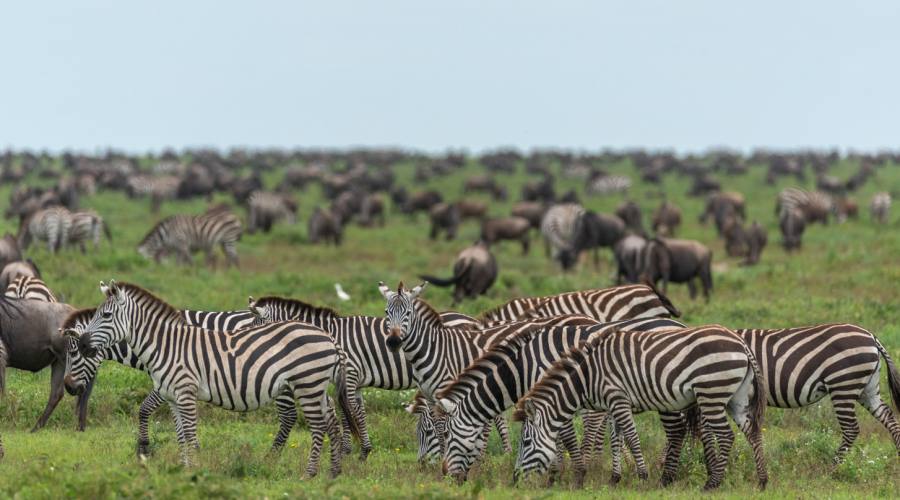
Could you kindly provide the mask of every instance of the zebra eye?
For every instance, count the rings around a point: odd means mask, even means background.
[[[102,313],[102,318],[105,319],[109,319],[112,317],[112,313],[108,311]]]

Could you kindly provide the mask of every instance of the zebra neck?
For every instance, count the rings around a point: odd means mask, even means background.
[[[161,354],[166,355],[162,352],[166,342],[166,337],[184,335],[187,330],[200,329],[182,324],[175,324],[165,320],[157,322],[145,320],[137,321],[132,330],[130,338],[125,340],[133,355],[137,357],[144,366],[149,367],[153,366],[153,361]],[[172,354],[173,350],[167,354]]]

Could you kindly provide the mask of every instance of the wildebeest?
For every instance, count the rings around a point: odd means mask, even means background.
[[[748,237],[741,221],[732,215],[728,215],[723,224],[722,234],[725,240],[725,244],[726,254],[731,257],[746,256],[749,249]]]
[[[531,181],[525,184],[522,188],[522,201],[537,201],[547,203],[551,203],[555,201],[556,197],[555,193],[554,180],[551,175],[544,175],[543,179],[539,181]]]
[[[494,177],[487,175],[477,175],[467,178],[464,184],[464,189],[468,192],[486,192],[492,195],[495,200],[506,200],[507,196],[507,189],[498,183]]]
[[[626,283],[638,283],[643,269],[643,251],[648,241],[643,236],[630,234],[619,240],[614,246],[613,250],[617,265],[617,286]]]
[[[627,200],[618,206],[614,213],[618,217],[624,222],[627,229],[636,234],[644,235],[646,234],[643,226],[643,215],[640,206],[632,200]]]
[[[657,236],[673,237],[677,228],[681,223],[682,214],[680,209],[675,205],[665,199],[660,205],[653,214],[652,225],[652,229]]]
[[[371,226],[377,220],[378,226],[384,226],[385,222],[385,214],[384,201],[379,194],[369,194],[363,198],[360,210],[359,223],[364,226]]]
[[[498,265],[486,242],[480,241],[462,250],[458,255],[453,267],[453,276],[447,279],[443,279],[424,275],[420,277],[432,284],[441,287],[455,285],[453,296],[453,306],[457,304],[464,298],[473,298],[485,293],[494,283],[498,274]]]
[[[746,232],[748,250],[744,265],[755,265],[759,261],[762,251],[767,243],[767,231],[757,221],[753,221],[750,227]]]
[[[402,208],[403,213],[415,215],[418,211],[428,211],[434,205],[443,201],[443,197],[438,191],[428,190],[414,193],[407,198]]]
[[[459,210],[456,204],[451,203],[441,202],[431,207],[429,214],[431,225],[429,236],[432,240],[437,239],[441,231],[445,232],[446,239],[449,240],[455,239],[460,221],[460,217]]]
[[[892,203],[891,195],[887,192],[880,192],[873,195],[870,205],[870,211],[873,221],[882,224],[887,223],[890,215],[890,210]]]
[[[582,215],[576,240],[575,247],[576,258],[583,251],[593,249],[595,253],[593,257],[595,266],[599,265],[599,249],[605,247],[611,248],[626,235],[626,223],[618,216],[588,211]]]
[[[488,206],[485,202],[478,200],[466,198],[458,201],[455,204],[458,208],[460,219],[483,219],[487,214]]]
[[[35,263],[30,259],[14,261],[6,264],[0,272],[0,288],[4,289],[17,278],[21,276],[41,278],[41,274]]]
[[[532,228],[536,229],[540,229],[540,225],[547,208],[542,202],[524,201],[515,204],[511,211],[511,215],[524,218],[528,220]]]
[[[501,217],[484,220],[481,227],[481,239],[489,245],[490,245],[502,240],[517,240],[521,242],[523,255],[527,255],[530,247],[530,236],[529,231],[531,227],[529,221],[520,217],[510,216],[512,217]]]
[[[308,222],[308,238],[309,242],[315,244],[322,240],[326,242],[331,242],[336,245],[340,245],[342,241],[342,236],[343,228],[338,217],[333,214],[328,208],[324,209],[316,207]]]
[[[6,368],[10,367],[32,372],[37,372],[51,366],[51,382],[49,399],[44,411],[32,429],[34,431],[42,428],[63,396],[63,379],[65,375],[67,355],[67,341],[58,330],[66,318],[74,309],[65,303],[15,299],[0,296],[0,394],[5,390]]]
[[[779,217],[779,223],[782,236],[782,243],[786,251],[799,250],[802,245],[802,236],[804,232],[806,223],[805,217],[799,209],[791,208],[786,208],[781,210]]]
[[[721,189],[721,183],[708,173],[701,173],[694,176],[693,184],[688,194],[691,196],[700,196],[720,191]]]
[[[720,235],[724,229],[724,224],[729,216],[735,217],[742,221],[746,219],[745,204],[745,199],[742,194],[735,192],[717,192],[709,196],[704,210],[699,219],[701,224],[705,224],[708,218],[712,216],[718,232]]]
[[[703,289],[704,296],[708,301],[713,287],[711,270],[712,258],[712,253],[710,249],[698,241],[664,238],[654,238],[649,240],[644,250],[644,267],[641,279],[655,285],[662,279],[663,285],[663,293],[667,293],[668,282],[679,283],[687,283],[691,299],[696,298],[696,286],[693,279],[699,278]]]
[[[7,232],[0,241],[0,270],[7,264],[11,262],[21,260],[22,256],[22,253],[17,240],[13,235]]]

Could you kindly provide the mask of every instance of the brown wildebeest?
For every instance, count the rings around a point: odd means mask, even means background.
[[[594,253],[593,259],[595,267],[599,265],[599,249],[603,247],[612,247],[626,235],[626,223],[617,216],[587,211],[582,215],[579,227],[579,232],[575,244],[575,259],[583,251],[593,249]]]
[[[653,214],[652,225],[653,232],[658,236],[670,237],[674,236],[677,228],[681,224],[682,214],[680,208],[668,201],[663,201]]]
[[[782,243],[786,251],[799,250],[802,245],[802,236],[805,230],[806,220],[802,212],[798,209],[789,209],[782,210],[779,216],[779,224],[782,235]]]
[[[721,189],[721,183],[708,173],[703,173],[695,176],[693,183],[688,195],[693,196],[700,196],[720,191]]]
[[[545,175],[541,181],[531,181],[525,184],[522,189],[522,197],[523,201],[538,201],[546,203],[553,203],[556,199],[554,181],[552,175]]]
[[[33,432],[43,427],[63,396],[63,380],[66,371],[67,349],[67,341],[59,331],[59,327],[74,309],[67,304],[37,300],[21,300],[0,296],[0,394],[5,390],[5,372],[7,367],[33,372],[38,372],[51,365],[51,388],[48,402],[44,411],[32,429]]]
[[[709,217],[713,217],[718,233],[721,234],[724,228],[723,225],[729,215],[736,217],[742,220],[746,220],[745,203],[745,199],[742,194],[735,192],[717,192],[708,197],[705,209],[699,218],[700,224],[705,224]]]
[[[22,253],[17,240],[15,236],[7,232],[0,241],[0,269],[1,269],[11,262],[17,261],[22,259]]]
[[[639,235],[630,234],[619,240],[614,246],[613,250],[617,265],[617,286],[626,283],[639,283],[643,266],[642,257],[644,248],[648,241],[643,237]]]
[[[402,211],[407,214],[415,215],[418,211],[428,211],[434,205],[443,201],[443,196],[437,191],[430,190],[428,191],[422,191],[411,194],[406,200],[402,208]]]
[[[631,200],[627,200],[618,206],[614,213],[625,223],[626,228],[636,234],[642,235],[646,235],[643,225],[642,210],[638,204]]]
[[[447,241],[455,239],[460,221],[460,217],[459,210],[456,204],[442,202],[432,206],[429,211],[429,215],[431,223],[429,238],[433,240],[438,238],[440,232],[444,230]]]
[[[708,302],[713,285],[711,271],[712,255],[711,249],[696,241],[664,238],[653,238],[647,244],[644,250],[644,266],[642,280],[655,285],[661,280],[663,281],[663,293],[667,293],[668,282],[679,283],[687,283],[689,289],[690,297],[694,300],[697,291],[693,278],[699,278],[703,288],[704,296]]]
[[[363,200],[360,212],[360,224],[367,226],[371,226],[377,218],[379,226],[383,227],[385,224],[385,211],[383,198],[377,194],[368,194]]]
[[[837,200],[835,204],[835,209],[838,222],[844,222],[848,219],[858,219],[859,208],[857,202],[853,199],[849,197],[845,197]]]
[[[328,209],[323,209],[317,206],[308,222],[308,238],[311,243],[315,244],[322,240],[328,243],[329,241],[336,245],[340,245],[342,241],[342,234],[343,228],[339,218]]]
[[[542,202],[525,201],[516,203],[512,208],[511,215],[524,218],[528,220],[532,228],[540,230],[542,220],[547,208]]]
[[[529,221],[521,217],[512,216],[489,219],[485,220],[482,224],[481,231],[481,238],[489,245],[501,240],[517,240],[521,242],[523,255],[527,255],[530,247],[530,237],[529,232],[531,225]]]
[[[747,256],[749,249],[749,243],[747,234],[743,226],[742,222],[732,215],[729,215],[724,221],[722,234],[725,239],[725,244],[726,254],[731,257]]]
[[[492,195],[493,199],[501,201],[506,200],[507,196],[507,190],[501,185],[497,183],[494,177],[487,175],[476,175],[466,179],[464,186],[466,192],[486,192]]]
[[[40,272],[35,263],[30,259],[15,261],[6,264],[0,272],[0,289],[4,289],[17,278],[21,276],[30,277],[41,278]]]
[[[755,220],[747,231],[748,253],[743,265],[755,265],[759,261],[762,251],[767,243],[767,231],[756,221]]]
[[[487,203],[479,200],[469,199],[463,199],[456,202],[456,205],[459,211],[459,215],[461,219],[476,219],[483,220],[487,214],[488,207]]]
[[[455,285],[453,296],[453,305],[458,304],[463,298],[474,298],[485,293],[494,283],[498,274],[498,266],[494,255],[490,252],[488,244],[483,241],[479,241],[459,253],[455,262],[452,277],[445,279],[424,275],[420,276],[423,280],[440,287]]]

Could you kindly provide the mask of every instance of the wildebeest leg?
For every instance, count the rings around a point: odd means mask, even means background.
[[[8,360],[8,354],[7,349],[1,338],[0,341],[0,396],[5,392],[5,380],[6,368]]]
[[[47,405],[43,413],[31,431],[34,432],[45,426],[47,421],[64,395],[64,378],[66,369],[65,364],[65,360],[56,359],[51,365],[51,376],[50,393]]]
[[[710,299],[710,293],[713,287],[711,272],[711,267],[708,261],[703,267],[701,271],[700,277],[703,288],[703,292],[704,296],[707,301]]]
[[[86,426],[88,407],[88,403],[94,384],[95,378],[91,378],[86,385],[83,392],[78,397],[76,401],[76,413],[78,417],[77,431],[82,432],[85,430]]]
[[[529,254],[530,246],[530,241],[529,234],[526,232],[522,238],[521,242],[523,251],[523,255],[527,255]]]
[[[695,280],[696,279],[692,278],[687,281],[687,285],[689,290],[689,295],[692,300],[695,299],[697,291],[696,287]]]
[[[593,262],[595,269],[599,267],[600,263],[599,252],[599,247],[595,247],[593,253]]]

